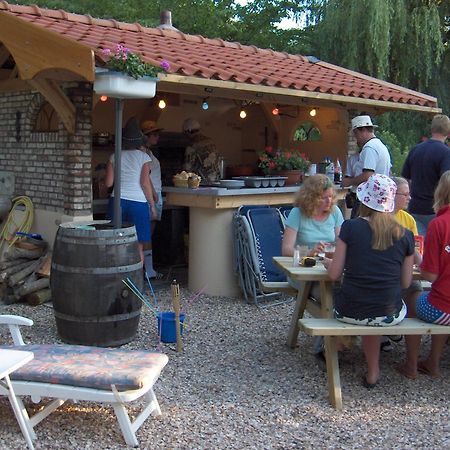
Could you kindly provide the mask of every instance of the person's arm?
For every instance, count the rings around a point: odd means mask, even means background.
[[[438,275],[439,274],[436,274],[422,270],[421,271],[421,275],[423,279],[432,283],[437,279]]]
[[[412,280],[413,267],[414,261],[414,254],[408,256],[406,256],[403,262],[401,269],[401,287],[404,289],[408,288],[411,284]]]
[[[344,187],[353,186],[357,186],[362,183],[368,180],[369,177],[374,174],[374,170],[364,169],[363,168],[363,172],[361,174],[354,177],[347,177],[343,179],[342,186]]]
[[[296,241],[297,234],[297,230],[294,229],[290,227],[286,226],[283,236],[282,245],[282,256],[293,256],[295,243]]]
[[[333,258],[333,259],[324,258],[323,263],[326,269],[331,280],[334,281],[340,279],[344,270],[346,256],[347,244],[338,237],[337,239],[335,252]]]
[[[154,190],[150,180],[150,163],[146,162],[142,167],[141,171],[140,180],[141,187],[143,191],[147,201],[150,206],[152,219],[156,218],[157,214],[155,205],[154,196],[153,194]]]
[[[109,160],[106,166],[105,183],[105,184],[108,188],[114,185],[114,168],[112,163]]]

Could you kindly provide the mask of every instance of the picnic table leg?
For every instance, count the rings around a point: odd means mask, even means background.
[[[291,320],[290,328],[289,329],[287,343],[290,348],[295,348],[297,344],[297,340],[299,332],[298,320],[303,317],[307,304],[311,288],[312,282],[305,282],[301,284],[301,287],[298,292],[293,314]]]
[[[342,396],[340,380],[339,366],[338,355],[335,336],[325,336],[325,352],[327,372],[328,383],[329,401],[336,409],[341,410],[342,408]]]
[[[321,308],[322,318],[333,318],[334,316],[333,312],[334,308],[333,303],[332,286],[332,282],[323,280],[325,281],[320,281],[320,290]]]

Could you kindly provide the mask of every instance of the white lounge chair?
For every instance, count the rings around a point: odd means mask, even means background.
[[[166,355],[154,352],[67,345],[25,345],[18,326],[24,325],[29,326],[33,324],[32,320],[23,317],[10,315],[0,315],[0,325],[8,325],[15,345],[2,347],[34,352],[34,359],[13,373],[10,377],[21,408],[25,413],[25,421],[32,439],[37,439],[33,429],[37,424],[60,406],[67,400],[96,402],[109,404],[113,407],[123,435],[127,444],[136,447],[138,443],[135,433],[150,414],[161,415],[160,407],[152,388],[169,359]],[[22,396],[29,396],[37,404],[43,397],[52,399],[46,406],[30,418],[22,401]],[[133,422],[129,418],[125,404],[142,398],[145,403],[143,409]],[[8,395],[7,391],[0,386],[0,395]]]

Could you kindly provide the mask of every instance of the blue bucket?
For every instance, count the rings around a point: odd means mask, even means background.
[[[176,329],[175,312],[158,312],[157,320],[158,330],[158,334],[160,334],[160,338],[161,342],[166,343],[176,343]],[[183,325],[185,317],[185,313],[180,313],[180,323],[181,335],[183,332]]]

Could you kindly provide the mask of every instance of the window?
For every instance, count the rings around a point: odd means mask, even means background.
[[[53,107],[47,102],[42,104],[42,105],[37,115],[33,131],[36,132],[53,132],[58,131],[59,125],[59,119],[57,114]]]
[[[321,133],[318,127],[311,122],[304,122],[295,130],[293,138],[294,141],[321,141]]]

